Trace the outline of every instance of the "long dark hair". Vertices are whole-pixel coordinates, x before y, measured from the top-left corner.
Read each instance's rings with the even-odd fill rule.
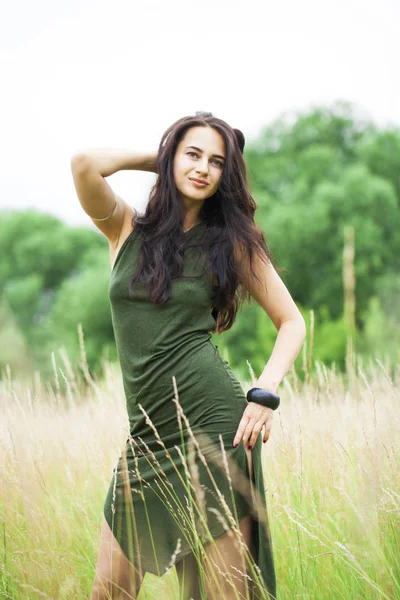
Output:
[[[271,255],[264,234],[254,221],[254,215],[257,205],[249,191],[243,154],[245,139],[243,133],[210,113],[196,113],[196,115],[183,117],[170,126],[163,135],[159,146],[157,164],[158,178],[150,193],[149,200],[144,214],[135,214],[132,224],[142,237],[137,268],[129,283],[129,293],[134,296],[134,282],[139,281],[148,285],[150,302],[163,305],[170,298],[173,279],[182,276],[184,260],[185,234],[183,228],[185,214],[183,201],[175,184],[173,169],[174,158],[178,145],[189,128],[197,126],[210,126],[220,133],[225,142],[225,162],[219,187],[215,194],[205,200],[198,215],[207,228],[206,247],[209,258],[209,267],[219,280],[213,314],[216,321],[214,332],[221,333],[231,328],[235,321],[238,310],[245,299],[251,300],[251,296],[243,284],[243,261],[236,260],[239,255],[237,251],[241,247],[240,256],[247,257],[252,273],[258,278],[253,269],[253,258],[255,253],[267,264],[271,262]]]

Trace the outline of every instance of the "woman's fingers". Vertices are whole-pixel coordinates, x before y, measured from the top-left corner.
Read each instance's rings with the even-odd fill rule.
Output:
[[[263,443],[266,443],[270,436],[271,429],[272,425],[272,421],[267,421],[264,426]]]
[[[263,422],[261,421],[257,421],[254,425],[251,434],[251,436],[249,440],[249,448],[253,448],[256,443],[258,436],[261,431],[263,426]]]
[[[244,445],[253,448],[261,431],[263,426],[263,421],[254,421],[250,420],[245,424],[240,424],[236,435],[234,441],[234,446],[237,446],[242,439]]]
[[[249,422],[249,417],[245,414],[243,414],[242,418],[239,424],[238,429],[233,441],[233,446],[236,447],[240,442],[242,440],[246,430],[248,422]]]
[[[233,441],[233,446],[236,447],[243,439],[243,444],[249,448],[253,448],[262,429],[264,426],[263,442],[267,441],[269,437],[272,425],[273,411],[272,409],[258,405],[252,406],[249,404],[246,409],[239,424],[237,432]],[[256,415],[251,415],[251,411],[256,412]]]

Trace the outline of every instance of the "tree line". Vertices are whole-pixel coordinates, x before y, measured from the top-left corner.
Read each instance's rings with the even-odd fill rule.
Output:
[[[355,347],[360,356],[386,358],[393,363],[399,360],[400,310],[397,300],[400,290],[400,129],[393,127],[381,128],[357,114],[357,108],[343,101],[328,107],[318,107],[305,112],[284,114],[264,127],[256,138],[246,145],[244,153],[251,191],[258,205],[255,220],[263,230],[281,276],[309,325],[312,316],[314,328],[312,359],[345,368],[348,333],[344,317],[343,255],[345,227],[354,229],[355,319]],[[117,360],[108,295],[110,270],[108,244],[101,234],[88,227],[69,227],[55,217],[33,210],[0,212],[0,369],[10,366],[14,375],[25,375],[39,369],[45,378],[52,376],[51,354],[65,349],[75,369],[81,360],[77,326],[82,325],[89,368],[100,375],[103,359]],[[270,356],[277,332],[262,309],[254,301],[243,307],[233,328],[221,336],[213,333],[213,340],[226,355],[234,369],[245,377],[249,376],[247,360],[258,376]],[[295,364],[300,372],[304,356],[299,356]]]

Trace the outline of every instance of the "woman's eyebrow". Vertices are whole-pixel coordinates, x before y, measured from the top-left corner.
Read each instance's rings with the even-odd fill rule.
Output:
[[[200,152],[204,152],[199,148],[194,146],[187,146],[186,149],[191,148],[192,148]],[[217,154],[214,154],[212,155],[218,158],[222,158],[220,159],[224,160],[226,159],[222,156]]]

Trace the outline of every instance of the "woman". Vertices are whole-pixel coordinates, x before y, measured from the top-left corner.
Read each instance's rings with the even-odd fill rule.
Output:
[[[255,203],[248,189],[243,151],[244,135],[210,113],[200,113],[177,120],[164,134],[157,153],[147,155],[118,150],[91,150],[73,155],[71,162],[74,183],[82,207],[109,241],[112,270],[109,291],[114,331],[125,391],[130,434],[114,472],[104,506],[99,553],[91,600],[111,597],[136,598],[146,571],[162,576],[175,563],[183,600],[245,597],[248,589],[254,598],[276,598],[274,562],[267,518],[261,457],[262,440],[266,442],[270,434],[277,388],[297,356],[305,338],[305,323],[282,280],[273,268],[264,235],[254,222]],[[233,326],[240,303],[251,296],[261,305],[279,332],[273,352],[255,386],[255,396],[249,401],[229,366],[210,339],[212,331],[221,333]],[[104,178],[118,171],[128,169],[158,172],[144,215],[140,215],[115,194]],[[250,555],[256,568],[248,569]],[[206,573],[204,582],[198,573]]]

